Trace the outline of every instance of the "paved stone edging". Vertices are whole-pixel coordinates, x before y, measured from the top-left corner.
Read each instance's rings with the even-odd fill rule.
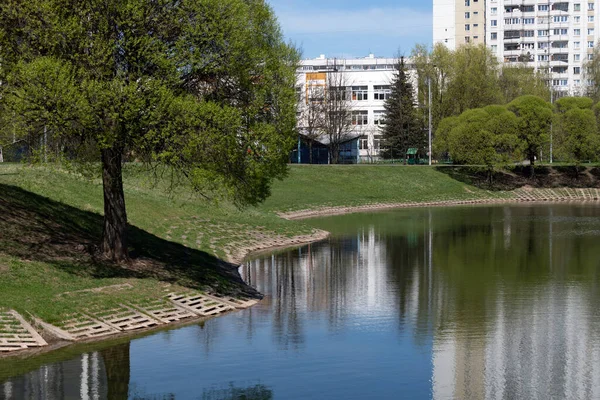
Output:
[[[598,202],[600,199],[600,189],[596,188],[583,188],[579,189],[565,188],[558,189],[519,189],[510,193],[515,197],[501,198],[488,198],[465,200],[452,200],[421,202],[381,203],[377,203],[359,206],[347,206],[327,207],[287,212],[277,214],[282,218],[290,220],[298,220],[324,216],[342,215],[351,213],[406,208],[451,206],[475,204],[496,204],[511,203],[542,202],[589,201]]]

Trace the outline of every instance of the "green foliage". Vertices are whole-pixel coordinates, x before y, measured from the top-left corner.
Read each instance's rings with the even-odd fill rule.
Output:
[[[499,78],[499,84],[502,95],[502,99],[504,104],[508,103],[520,96],[525,95],[534,95],[546,99],[550,99],[550,91],[547,84],[548,76],[541,71],[536,71],[525,64],[513,65],[508,64],[502,66]]]
[[[504,165],[514,160],[518,143],[516,132],[517,124],[517,118],[503,106],[490,106],[483,108],[468,110],[453,119],[441,121],[445,132],[443,134],[445,143],[452,158],[455,162],[460,164],[485,165],[490,173],[494,167]]]
[[[447,97],[453,106],[451,109],[454,115],[459,114],[466,110],[470,109],[498,103],[501,101],[500,91],[498,79],[499,71],[499,64],[496,56],[484,45],[465,45],[460,47],[453,53],[453,65],[452,78],[447,87]]]
[[[558,113],[563,113],[567,111],[575,108],[580,109],[592,109],[594,103],[592,99],[587,97],[563,97],[555,101],[555,108]]]
[[[449,145],[448,140],[451,132],[459,123],[459,117],[454,116],[444,118],[439,124],[434,137],[432,145],[434,154],[441,156],[445,153],[449,152]]]
[[[422,123],[418,120],[415,108],[413,87],[409,79],[403,56],[398,63],[391,87],[391,94],[389,99],[385,103],[385,124],[381,130],[382,136],[381,154],[383,158],[403,158],[409,147],[424,148],[426,141]]]
[[[0,79],[5,82],[1,93],[3,114],[17,129],[17,135],[36,147],[44,127],[49,134],[48,145],[78,160],[99,161],[99,149],[120,148],[124,155],[151,163],[160,162],[176,168],[189,178],[196,189],[208,192],[216,191],[243,204],[260,202],[268,195],[271,179],[285,175],[288,152],[293,144],[295,120],[295,67],[298,53],[284,42],[272,10],[260,0],[199,0],[169,1],[131,0],[108,3],[104,1],[40,0],[33,5],[26,2],[6,2],[0,5]]]
[[[597,160],[600,149],[600,137],[596,117],[592,108],[593,102],[590,98],[572,97],[560,98],[556,103],[558,113],[555,117],[555,131],[556,155],[560,160],[575,163],[577,169],[582,161]]]
[[[536,158],[540,155],[540,151],[549,140],[549,135],[552,118],[552,106],[541,98],[536,96],[527,95],[519,97],[507,105],[507,108],[515,114],[517,118],[517,129],[521,150],[526,158],[530,161],[530,164],[533,168]]]
[[[467,109],[480,108],[494,104],[505,104],[522,95],[533,95],[549,99],[550,95],[546,84],[547,78],[542,72],[537,72],[522,65],[501,67],[495,55],[484,45],[465,44],[453,51],[448,49],[445,45],[438,43],[431,49],[425,45],[417,44],[411,53],[411,58],[417,74],[418,105],[427,105],[428,93],[427,79],[431,77],[433,128],[437,131],[438,124],[446,117],[459,115]],[[424,124],[427,120],[427,107],[421,107],[418,111]]]
[[[586,96],[592,98],[594,102],[600,102],[600,85],[598,84],[600,81],[600,45],[598,44],[593,48],[593,53],[591,59],[586,60],[583,69],[583,82],[591,81],[593,83],[586,86]]]

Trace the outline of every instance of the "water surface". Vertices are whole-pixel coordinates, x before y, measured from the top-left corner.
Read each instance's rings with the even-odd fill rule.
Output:
[[[131,340],[72,349],[33,360],[0,360],[0,399],[296,399],[317,398],[364,399],[401,398],[412,399],[587,399],[600,398],[600,207],[568,204],[416,209],[325,218],[309,222],[334,234],[329,240],[253,260],[241,269],[243,277],[267,296],[258,306],[199,324]]]

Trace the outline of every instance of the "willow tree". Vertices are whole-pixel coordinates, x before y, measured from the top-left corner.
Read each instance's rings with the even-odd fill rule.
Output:
[[[575,164],[576,175],[579,176],[581,162],[587,160],[596,160],[600,149],[600,137],[596,117],[593,110],[593,99],[586,97],[563,97],[556,101],[555,106],[556,111],[554,128],[556,140],[556,155],[563,161],[571,162]]]
[[[127,259],[126,235],[127,221],[122,174],[123,163],[129,159],[164,165],[186,177],[194,188],[203,194],[227,196],[240,205],[257,203],[268,197],[271,180],[284,175],[289,152],[294,144],[296,51],[284,42],[272,10],[261,0],[41,0],[37,1],[9,0],[0,3],[0,57],[1,105],[20,135],[41,135],[45,132],[69,160],[92,162],[101,166],[104,197],[104,225],[101,249],[105,256],[116,261]]]
[[[530,95],[526,95],[517,98],[507,105],[507,108],[516,115],[517,119],[518,134],[521,150],[524,156],[529,160],[531,175],[533,177],[535,173],[534,165],[537,157],[540,156],[540,152],[543,147],[549,140],[549,136],[553,115],[552,105],[539,97]]]

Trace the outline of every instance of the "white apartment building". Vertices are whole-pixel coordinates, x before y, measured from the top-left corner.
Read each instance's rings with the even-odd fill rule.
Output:
[[[476,42],[474,36],[484,35],[484,42],[497,56],[502,63],[526,63],[537,70],[548,71],[551,86],[556,97],[581,94],[587,82],[584,76],[584,62],[589,59],[598,40],[600,28],[598,17],[595,12],[600,5],[600,0],[565,0],[559,1],[539,0],[434,0],[434,43],[443,43],[452,49],[463,43]],[[473,20],[474,13],[480,16],[483,4],[484,10],[484,30],[474,31],[475,22],[480,28],[480,20]],[[455,13],[444,19],[437,10],[455,9]]]
[[[327,58],[323,55],[315,59],[302,60],[297,74],[297,89],[299,96],[299,116],[298,123],[300,132],[305,124],[302,119],[302,108],[307,106],[309,99],[309,92],[316,87],[327,87],[327,74],[334,72],[343,74],[343,80],[350,95],[349,103],[352,109],[352,122],[353,126],[351,134],[359,137],[358,144],[358,162],[371,162],[379,159],[379,155],[381,136],[381,126],[383,122],[384,110],[384,101],[390,97],[395,65],[399,61],[394,58],[378,58],[371,54],[364,58],[347,59]],[[413,78],[414,80],[414,68],[410,68],[409,60],[405,60]]]

